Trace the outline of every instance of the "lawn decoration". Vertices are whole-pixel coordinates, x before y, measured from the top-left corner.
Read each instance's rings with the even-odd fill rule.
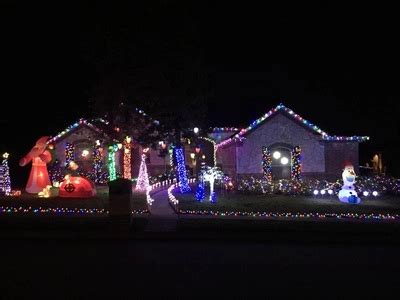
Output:
[[[142,154],[138,177],[136,187],[137,192],[138,191],[145,192],[150,189],[149,179],[146,162],[146,154]]]
[[[2,193],[5,195],[10,195],[11,191],[11,183],[9,170],[8,159],[9,155],[7,152],[3,154],[3,158],[2,163],[0,166],[0,193]]]
[[[353,204],[359,204],[361,201],[355,189],[354,185],[356,177],[355,170],[354,172],[354,167],[350,164],[346,164],[345,168],[342,174],[343,182],[344,183],[341,190],[339,192],[338,196],[340,201],[343,202]]]
[[[51,196],[50,190],[52,186],[51,185],[47,185],[49,186],[45,186],[47,187],[42,190],[44,191],[39,192],[38,195],[39,197],[48,198]]]
[[[47,144],[46,143],[49,137],[45,136],[39,139],[29,153],[20,160],[19,163],[20,166],[25,166],[32,160],[32,167],[27,185],[26,186],[26,190],[28,193],[32,193],[36,194],[42,191],[47,185],[51,185],[46,164],[51,161],[51,156],[50,152],[46,148]]]
[[[201,170],[201,174],[199,176],[199,182],[196,193],[196,198],[198,201],[202,201],[205,197],[205,182],[209,182],[210,190],[210,194],[209,198],[210,202],[216,202],[216,194],[214,190],[214,186],[215,180],[220,180],[224,178],[224,175],[222,171],[217,167],[206,167]]]
[[[83,177],[67,175],[64,180],[60,185],[59,192],[59,196],[63,198],[88,198],[92,197],[96,195],[96,191],[94,183],[88,179]]]

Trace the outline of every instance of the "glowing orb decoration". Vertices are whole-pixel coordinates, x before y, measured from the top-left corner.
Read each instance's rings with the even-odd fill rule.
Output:
[[[195,159],[195,153],[191,153],[190,155],[191,159]]]
[[[289,161],[290,160],[286,157],[282,157],[280,161],[282,165],[287,165]]]
[[[69,166],[70,169],[74,171],[78,169],[79,166],[74,161],[70,161]]]
[[[8,159],[9,155],[9,153],[5,152],[3,155],[4,160],[5,159]]]
[[[193,130],[194,133],[197,134],[199,133],[199,128],[197,127],[196,126]]]
[[[85,149],[84,151],[83,149],[81,156],[85,158],[88,157],[90,152],[89,151]]]
[[[318,190],[314,190],[313,193],[314,195],[318,195],[319,193],[319,191]]]
[[[364,191],[363,194],[366,198],[369,194],[369,192],[368,191]]]
[[[378,195],[378,192],[377,191],[373,191],[372,195],[375,197],[379,196]]]
[[[320,193],[321,195],[325,195],[326,193],[326,191],[325,190],[321,190]]]
[[[333,190],[331,189],[329,189],[328,192],[329,195],[332,195],[333,194]]]
[[[275,159],[279,159],[281,157],[281,153],[279,151],[275,151],[273,154],[273,158]]]

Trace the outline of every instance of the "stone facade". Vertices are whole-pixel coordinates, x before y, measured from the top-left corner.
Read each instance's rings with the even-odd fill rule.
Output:
[[[278,112],[262,124],[247,134],[242,142],[231,143],[218,149],[217,156],[218,163],[226,174],[232,176],[251,175],[262,176],[263,172],[262,167],[262,147],[266,146],[273,149],[275,147],[283,147],[287,149],[291,149],[296,146],[301,146],[302,168],[302,175],[305,177],[325,178],[331,176],[339,176],[345,160],[352,162],[356,169],[358,168],[358,142],[342,142],[326,141],[318,134],[303,126],[302,124],[288,116],[283,112]]]

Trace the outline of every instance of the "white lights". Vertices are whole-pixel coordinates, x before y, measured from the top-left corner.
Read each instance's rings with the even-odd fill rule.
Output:
[[[313,193],[314,195],[318,195],[319,193],[319,191],[318,190],[314,190]]]
[[[195,153],[191,153],[190,155],[191,159],[195,159]]]
[[[90,154],[89,150],[85,149],[84,151],[83,149],[81,156],[86,158],[87,156],[88,158],[89,152]]]
[[[196,126],[193,130],[194,133],[197,134],[199,133],[199,128],[197,127]]]
[[[275,151],[273,154],[273,158],[275,159],[279,159],[281,157],[281,153],[279,151]]]
[[[325,195],[326,193],[326,191],[325,190],[321,190],[320,193],[321,195]]]
[[[289,161],[290,160],[286,157],[282,157],[280,161],[282,165],[287,165]]]
[[[376,197],[378,196],[378,192],[377,191],[373,191],[372,194],[375,198]]]
[[[363,194],[366,198],[369,194],[369,192],[368,191],[364,191]]]
[[[332,195],[333,194],[333,190],[331,189],[329,189],[328,192],[329,195]]]

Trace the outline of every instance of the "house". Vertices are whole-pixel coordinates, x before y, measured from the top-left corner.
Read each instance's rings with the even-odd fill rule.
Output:
[[[294,165],[293,151],[297,147],[300,154],[301,175],[305,177],[324,178],[337,178],[342,171],[344,162],[351,162],[358,173],[359,159],[359,143],[370,139],[365,136],[332,136],[322,130],[317,126],[306,120],[282,104],[275,107],[245,128],[234,132],[232,128],[224,129],[224,136],[215,132],[208,135],[216,141],[216,148],[217,164],[227,174],[235,178],[246,175],[262,176],[266,170],[265,166],[269,167],[272,172],[273,179],[290,178]]]
[[[113,129],[106,120],[100,119],[89,120],[82,119],[71,125],[64,130],[48,140],[48,148],[51,152],[53,160],[49,165],[50,176],[56,170],[62,170],[71,161],[75,162],[78,166],[77,172],[81,175],[91,177],[89,174],[94,170],[95,152],[96,146],[99,151],[100,168],[99,172],[105,175],[102,183],[107,182],[109,157],[109,145],[117,145],[118,149],[114,156],[116,173],[122,175],[124,171],[124,148],[121,142],[111,138]],[[146,149],[132,140],[129,158],[130,158],[131,175],[132,179],[138,176],[142,153],[146,152],[146,162],[148,171],[150,176],[155,176],[166,173],[170,168],[170,153],[164,156],[160,156],[160,149]],[[190,151],[185,151],[186,162],[190,167]],[[56,179],[60,180],[62,171],[59,171],[60,177]]]

